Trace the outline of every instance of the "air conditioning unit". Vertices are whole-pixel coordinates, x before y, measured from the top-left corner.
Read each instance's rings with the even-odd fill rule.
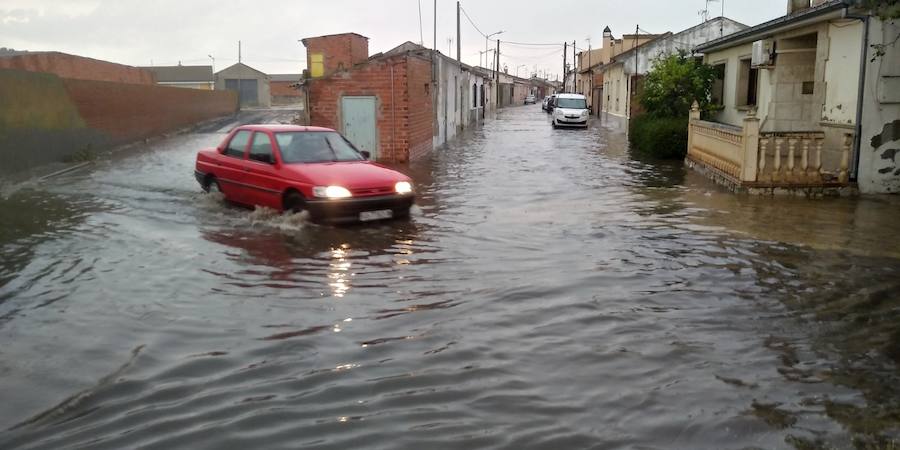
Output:
[[[752,52],[751,67],[761,67],[770,66],[774,63],[775,49],[773,40],[759,40],[752,43]]]

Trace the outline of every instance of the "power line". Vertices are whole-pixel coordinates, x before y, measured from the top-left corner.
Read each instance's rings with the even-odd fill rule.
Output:
[[[460,5],[460,9],[463,13],[470,24],[474,27],[477,32],[483,36],[483,37],[488,38],[488,35],[481,31],[468,14],[466,10],[461,6]]]
[[[466,10],[461,6],[459,7],[467,20],[475,29],[477,32],[490,41],[495,42],[498,40],[496,39],[489,39],[487,34],[481,31],[479,27],[475,23],[468,14]],[[524,46],[561,46],[557,43],[526,43],[509,41],[503,40],[504,45],[509,44],[509,45]]]

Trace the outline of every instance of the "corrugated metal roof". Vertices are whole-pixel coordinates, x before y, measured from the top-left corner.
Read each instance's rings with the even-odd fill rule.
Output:
[[[158,82],[213,82],[213,77],[212,66],[152,66],[140,68],[150,71],[154,73]]]

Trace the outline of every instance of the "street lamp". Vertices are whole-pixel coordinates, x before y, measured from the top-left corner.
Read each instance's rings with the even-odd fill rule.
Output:
[[[212,55],[208,55],[208,56],[212,61],[211,69],[214,75],[215,73],[215,59]],[[213,86],[212,86],[214,89],[214,85],[215,81],[213,79]],[[215,78],[215,75],[214,76]]]
[[[486,37],[486,48],[485,53],[487,54],[489,46],[489,43],[490,37],[504,33],[502,30],[488,35]]]

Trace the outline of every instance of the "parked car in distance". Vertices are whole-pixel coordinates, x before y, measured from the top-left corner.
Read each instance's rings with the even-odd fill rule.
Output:
[[[283,211],[308,211],[313,221],[334,222],[355,222],[407,217],[414,200],[412,180],[402,173],[368,160],[368,152],[360,151],[338,132],[325,128],[290,125],[245,125],[233,129],[218,147],[199,151],[196,158],[195,177],[206,192],[220,191],[228,201],[249,206],[261,206]]]
[[[551,114],[555,106],[555,102],[556,100],[557,94],[553,94],[547,98],[547,102],[546,104],[545,111]]]
[[[525,105],[532,104],[536,104],[536,97],[533,95],[527,95],[525,98],[524,103]]]
[[[588,124],[588,119],[590,115],[585,96],[580,94],[559,94],[555,100],[555,107],[552,114],[552,123],[554,128],[566,126],[587,128]]]
[[[545,111],[547,111],[548,101],[549,103],[550,96],[547,96],[543,98],[542,103],[542,109]]]

